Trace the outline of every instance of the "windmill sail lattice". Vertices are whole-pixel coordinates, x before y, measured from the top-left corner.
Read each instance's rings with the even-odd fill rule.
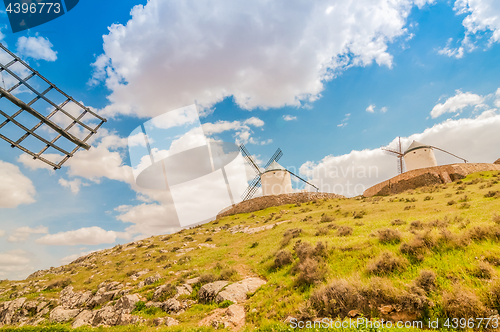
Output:
[[[0,43],[0,138],[35,158],[40,160],[58,170],[80,148],[89,149],[88,140],[93,136],[106,120],[65,93]]]
[[[404,153],[402,148],[401,139],[402,138],[398,137],[398,145],[396,149],[392,149],[387,147],[382,147],[381,149],[385,152],[389,154],[394,155],[398,158],[397,163],[398,174],[402,174],[404,171]]]

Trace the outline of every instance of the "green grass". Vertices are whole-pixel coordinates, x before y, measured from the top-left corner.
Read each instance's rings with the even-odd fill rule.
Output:
[[[158,271],[163,279],[159,282],[136,290],[142,296],[149,297],[156,286],[166,283],[178,284],[187,279],[209,272],[219,279],[227,270],[234,269],[238,273],[231,276],[232,281],[248,276],[259,276],[269,281],[246,302],[248,328],[258,327],[262,331],[289,331],[285,326],[275,323],[289,316],[296,317],[306,305],[312,293],[336,279],[356,280],[368,284],[375,276],[367,271],[367,265],[384,251],[389,251],[408,262],[405,268],[384,275],[385,280],[399,290],[408,289],[422,269],[433,270],[437,275],[437,288],[427,296],[437,305],[429,312],[436,317],[444,315],[440,306],[443,292],[450,291],[455,283],[474,291],[482,301],[486,301],[491,281],[475,277],[473,272],[479,262],[487,256],[500,257],[499,243],[493,239],[474,241],[462,246],[439,244],[428,250],[422,261],[401,253],[400,246],[416,237],[410,228],[411,221],[420,220],[433,238],[439,238],[441,229],[445,228],[456,236],[462,236],[476,226],[495,227],[493,216],[500,213],[500,199],[496,197],[484,197],[491,191],[500,191],[498,172],[483,172],[470,175],[458,183],[421,188],[396,195],[383,197],[320,200],[298,205],[286,205],[229,217],[172,235],[165,242],[162,235],[144,239],[142,247],[118,246],[95,254],[91,260],[98,268],[68,265],[63,275],[48,274],[34,280],[42,279],[39,286],[45,286],[57,280],[70,278],[74,289],[95,291],[102,281],[113,280],[134,285]],[[315,245],[320,241],[327,246],[328,256],[324,261],[327,273],[323,283],[299,286],[293,268],[299,261],[293,249],[298,240]],[[178,317],[183,328],[198,331],[195,323],[219,306],[196,304]],[[222,228],[240,225],[255,227],[287,221],[271,229],[252,234],[230,233]],[[401,243],[380,243],[376,231],[389,228],[401,232]],[[294,262],[278,269],[274,268],[275,255],[280,249],[292,252]],[[216,244],[216,248],[200,248],[180,256],[171,249],[196,247],[210,237],[209,244]],[[284,231],[297,227],[303,232],[284,246],[281,245]],[[49,299],[58,297],[58,292],[33,290],[27,298],[36,299],[39,293]],[[337,236],[337,226],[349,226],[354,230],[350,236]],[[146,268],[153,271],[135,281],[128,277],[134,271],[140,271]],[[166,313],[140,310],[141,316],[148,319],[162,316]],[[11,289],[16,281],[1,281],[0,288]],[[0,301],[7,301],[16,288],[1,295]],[[500,268],[493,265],[494,281],[500,273]],[[390,225],[396,219],[405,220],[405,225]],[[175,263],[185,256],[192,257],[182,264]],[[323,227],[332,227],[328,232],[317,232]],[[466,209],[459,203],[466,195]],[[115,331],[129,331],[125,326]],[[27,327],[17,331],[32,331]],[[457,204],[447,205],[453,199]],[[431,226],[437,220],[441,222]]]

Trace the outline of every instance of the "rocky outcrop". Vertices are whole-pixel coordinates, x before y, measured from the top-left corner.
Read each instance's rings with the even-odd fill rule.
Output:
[[[80,312],[80,309],[66,309],[62,306],[58,306],[51,311],[50,314],[49,318],[51,322],[61,323],[66,322],[72,319],[77,316]]]
[[[232,207],[222,211],[217,216],[217,220],[223,217],[229,216],[242,213],[248,213],[272,207],[290,204],[304,203],[315,200],[320,199],[345,198],[343,196],[331,193],[309,192],[304,193],[296,193],[276,195],[262,196],[241,202]]]
[[[226,300],[236,303],[245,301],[247,298],[247,293],[253,293],[262,285],[266,284],[265,280],[258,278],[247,278],[239,282],[234,283],[228,286],[218,293],[215,299],[215,301],[219,303]]]
[[[206,284],[199,289],[198,296],[200,302],[204,303],[208,303],[214,301],[217,295],[228,283],[227,281],[217,281],[215,282]]]

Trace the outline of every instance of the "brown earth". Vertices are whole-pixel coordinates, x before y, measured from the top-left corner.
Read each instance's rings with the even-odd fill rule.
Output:
[[[466,177],[468,175],[476,172],[487,171],[500,171],[500,164],[476,163],[469,163],[465,164],[454,164],[418,169],[403,173],[369,188],[362,195],[368,197],[379,195],[388,195],[401,193],[407,190],[430,185],[440,184],[454,182]]]
[[[318,193],[307,192],[305,193],[298,193],[275,195],[263,196],[255,198],[239,203],[234,206],[220,212],[217,216],[217,220],[223,217],[229,216],[242,213],[248,213],[265,209],[270,207],[291,204],[303,203],[319,199],[344,198],[344,196],[331,193]]]
[[[500,164],[500,158],[498,159],[493,163],[496,164]]]

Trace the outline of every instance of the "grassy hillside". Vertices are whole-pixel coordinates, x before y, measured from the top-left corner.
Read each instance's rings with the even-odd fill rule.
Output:
[[[201,277],[190,297],[195,300],[197,291],[203,283],[221,279],[236,281],[248,276],[259,276],[269,282],[249,297],[245,304],[248,331],[257,327],[264,331],[288,330],[282,322],[288,317],[311,319],[317,317],[346,317],[349,312],[367,317],[383,317],[425,321],[449,317],[464,318],[493,316],[500,307],[500,215],[500,188],[498,172],[475,173],[458,183],[418,189],[394,196],[313,201],[309,203],[276,207],[252,213],[232,216],[172,235],[151,237],[142,241],[118,246],[91,255],[85,260],[67,265],[57,274],[51,273],[21,282],[5,281],[0,282],[0,302],[17,297],[56,299],[63,286],[70,284],[76,289],[96,291],[100,283],[107,280],[128,283],[146,300],[151,299],[156,286],[166,284],[178,285],[190,278]],[[197,323],[219,304],[196,304],[176,317],[182,324],[170,330],[198,330]],[[133,313],[149,319],[168,315],[164,311],[144,308]],[[138,288],[139,281],[157,272],[162,278],[153,284]],[[250,234],[236,231],[273,224],[272,228]],[[109,329],[119,331],[137,331],[139,327],[117,327]],[[146,269],[152,271],[135,280],[129,277]],[[57,325],[59,329],[66,330],[68,325]],[[143,330],[157,330],[144,325]],[[196,248],[184,253],[180,249]]]

